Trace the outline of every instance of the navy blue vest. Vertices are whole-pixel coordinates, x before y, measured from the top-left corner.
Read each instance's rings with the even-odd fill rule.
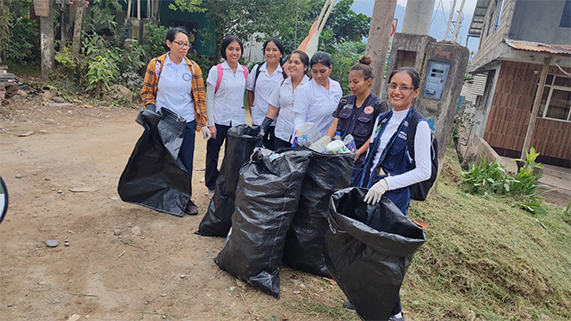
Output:
[[[373,161],[380,145],[380,139],[385,129],[388,122],[393,114],[392,110],[378,116],[379,121],[375,130],[376,136],[369,148],[369,152],[365,161],[364,171],[360,180],[358,186],[369,188],[381,179],[387,176],[392,176],[402,174],[413,169],[411,158],[410,158],[407,145],[407,131],[409,119],[416,110],[412,106],[405,118],[401,123],[395,133],[390,139],[383,151],[380,157],[378,164],[372,172],[371,171]],[[399,189],[387,191],[384,195],[391,199],[404,214],[407,215],[410,201],[411,200],[409,187],[404,187]],[[380,175],[378,169],[381,168],[387,175]],[[428,121],[423,116],[419,121]]]

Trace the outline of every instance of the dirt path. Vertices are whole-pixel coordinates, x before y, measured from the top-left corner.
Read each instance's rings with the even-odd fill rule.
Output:
[[[74,314],[81,316],[80,320],[259,320],[335,320],[327,318],[315,318],[281,308],[289,304],[295,306],[298,301],[291,293],[297,288],[299,281],[295,271],[282,272],[282,300],[277,301],[248,286],[241,284],[214,264],[213,259],[223,247],[224,239],[201,237],[194,234],[207,207],[206,189],[200,181],[204,172],[195,171],[193,182],[194,200],[201,209],[200,215],[181,218],[122,202],[116,193],[117,183],[134,145],[143,129],[133,121],[139,111],[125,108],[84,108],[69,106],[50,107],[38,104],[22,104],[0,108],[0,173],[7,184],[10,196],[10,207],[7,217],[0,227],[0,320],[66,320]],[[196,140],[195,167],[203,168],[205,155],[205,144],[201,137]],[[46,248],[45,240],[59,240],[57,248]],[[302,280],[320,282],[318,278],[301,275]],[[34,130],[32,135],[23,138],[17,135]],[[139,226],[141,234],[136,236],[131,230]],[[87,190],[83,192],[71,192],[73,188]],[[331,299],[329,305],[338,304],[338,300]],[[119,228],[122,234],[114,235]],[[64,246],[66,239],[71,245]]]

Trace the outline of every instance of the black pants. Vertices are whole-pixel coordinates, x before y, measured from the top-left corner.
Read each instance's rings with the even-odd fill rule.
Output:
[[[228,131],[232,126],[228,126],[215,124],[216,130],[216,139],[212,138],[207,141],[206,165],[205,172],[205,183],[206,187],[210,190],[215,190],[215,184],[219,173],[218,169],[218,165],[219,155],[220,149],[227,136]],[[227,148],[227,139],[224,147]]]
[[[193,165],[193,161],[195,146],[195,138],[196,122],[192,121],[186,123],[186,127],[183,134],[183,139],[179,153],[179,157],[186,168],[189,174],[190,178],[190,195],[192,198],[192,183]]]
[[[401,294],[399,294],[396,301],[394,306],[391,312],[391,315],[394,315],[400,313],[402,310],[400,295]]]
[[[270,126],[264,135],[263,140],[263,145],[268,149],[272,150],[276,150],[275,147],[275,126]]]
[[[282,149],[287,149],[291,148],[292,144],[288,141],[285,141],[279,138],[275,137],[274,146],[276,151]]]

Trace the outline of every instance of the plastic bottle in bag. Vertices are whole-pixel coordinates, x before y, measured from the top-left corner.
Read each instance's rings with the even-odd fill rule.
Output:
[[[330,140],[329,136],[326,135],[321,138],[309,146],[309,148],[319,153],[327,153],[326,147]]]
[[[333,140],[341,140],[341,132],[337,131],[334,137],[333,136]]]
[[[342,140],[338,139],[339,140],[334,140],[327,144],[326,149],[327,153],[331,154],[348,153],[349,151],[345,145]]]
[[[350,152],[355,153],[357,149],[356,146],[353,136],[350,134],[348,134],[343,140],[344,143],[347,148]]]

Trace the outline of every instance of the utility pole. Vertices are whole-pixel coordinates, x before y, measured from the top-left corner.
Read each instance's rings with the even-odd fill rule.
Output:
[[[395,12],[397,0],[375,0],[375,3],[372,16],[366,50],[366,55],[370,56],[372,61],[371,66],[374,72],[375,77],[372,83],[371,89],[375,94],[380,95],[384,78],[384,71],[390,37],[392,30],[392,23]]]
[[[447,27],[444,38],[443,40],[447,41],[447,38],[450,28],[453,17],[455,11],[456,3],[457,0],[453,0],[452,8],[450,13],[448,22]]]
[[[462,1],[457,18],[457,20],[452,37],[452,41],[455,42],[456,42],[458,34],[462,21],[462,15],[463,9],[465,2],[465,0],[462,0]]]
[[[53,70],[54,64],[54,40],[53,17],[53,5],[52,0],[47,0],[47,16],[44,15],[40,16],[40,36],[41,58],[41,77],[43,81],[47,81],[49,77],[49,72]]]
[[[406,5],[406,9],[401,32],[404,33],[422,35],[429,35],[432,20],[432,16],[436,0],[408,0]]]

